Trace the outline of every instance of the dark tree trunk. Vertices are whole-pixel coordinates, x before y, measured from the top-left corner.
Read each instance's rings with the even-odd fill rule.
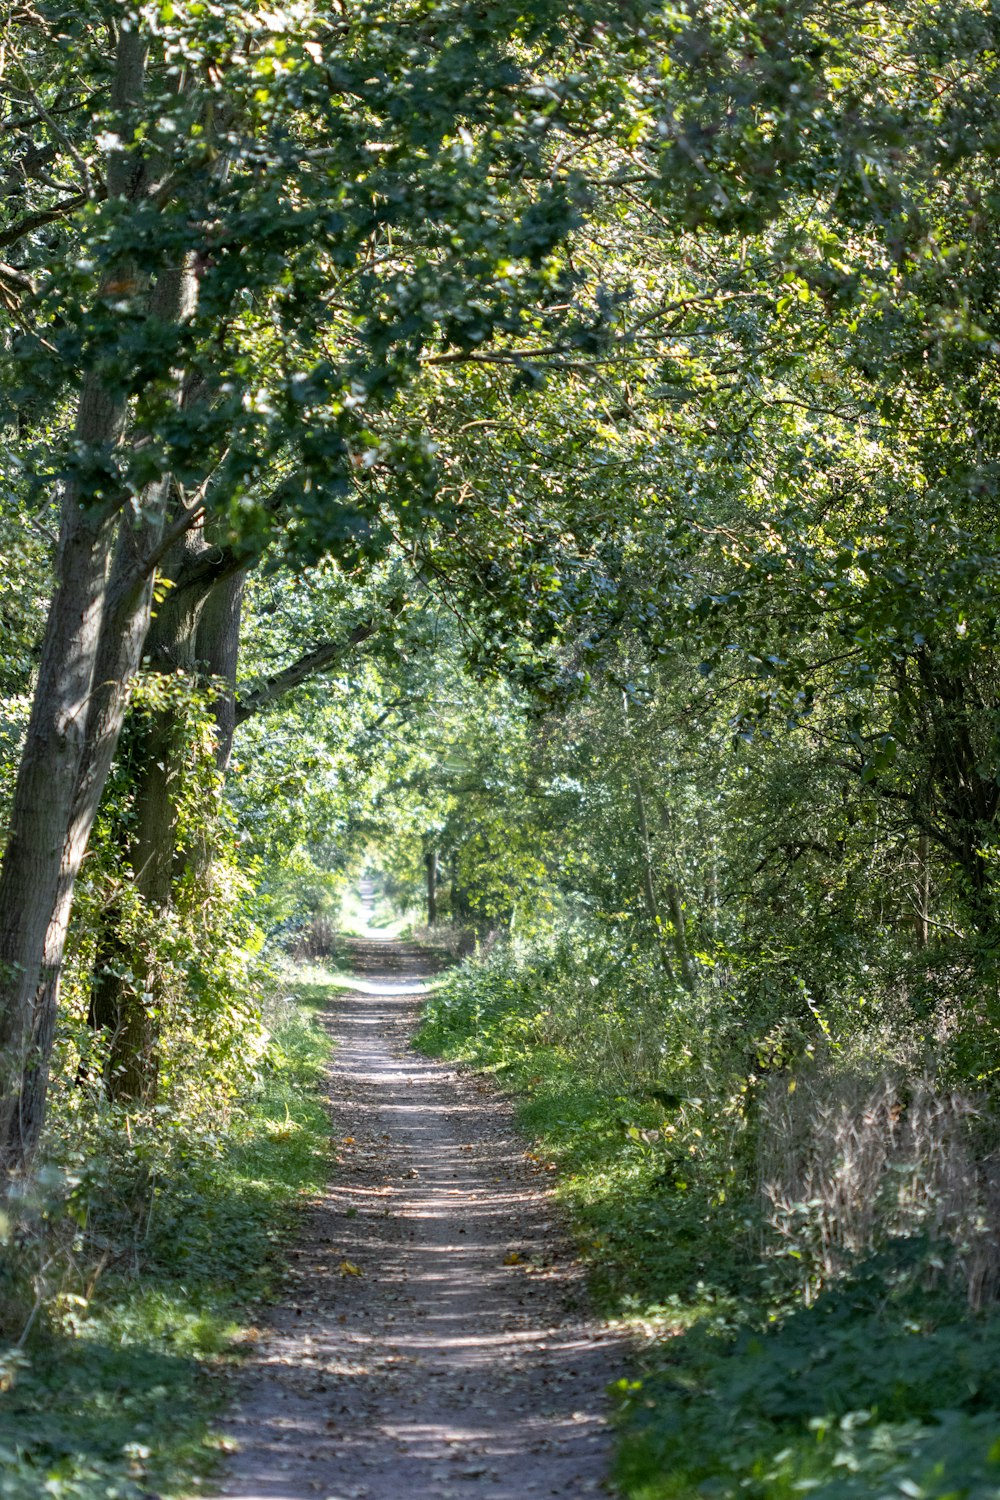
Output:
[[[438,886],[438,850],[434,848],[427,851],[424,856],[426,881],[427,926],[432,927],[437,924],[438,916],[437,892]]]
[[[692,962],[688,943],[683,901],[680,889],[676,882],[668,881],[666,887],[666,892],[671,922],[674,932],[675,948],[680,968],[682,983],[689,992],[693,992],[696,984],[695,970]]]
[[[57,587],[47,622],[27,737],[14,791],[8,840],[0,873],[0,1181],[25,1167],[42,1128],[59,972],[73,887],[90,828],[76,816],[79,788],[90,739],[100,718],[100,655],[113,592],[109,587],[118,517],[126,496],[91,495],[79,479],[65,485],[56,565]],[[81,450],[100,457],[121,443],[128,404],[119,382],[109,387],[99,364],[84,376],[74,433]],[[112,103],[124,113],[142,97],[147,43],[137,30],[121,30],[112,85]],[[130,152],[115,152],[108,168],[108,196],[136,200],[146,193],[145,174]],[[105,275],[136,282],[134,267],[118,262]]]
[[[219,581],[206,598],[199,623],[196,644],[196,657],[206,674],[217,679],[224,685],[215,701],[215,714],[218,731],[216,758],[218,770],[225,776],[230,763],[236,722],[236,686],[239,656],[242,605],[249,569],[242,567]]]
[[[998,751],[994,705],[984,701],[972,677],[966,678],[945,667],[938,666],[932,652],[925,649],[916,658],[919,692],[915,701],[910,690],[901,695],[901,701],[912,709],[913,700],[921,706],[914,728],[929,752],[927,764],[939,808],[933,812],[927,792],[909,799],[923,832],[936,839],[957,864],[962,878],[963,896],[968,916],[981,935],[992,935],[996,920],[996,892],[990,861],[984,851],[989,848],[1000,812],[1000,787],[992,774],[984,774],[983,763],[991,764]]]
[[[37,1140],[41,1125],[53,1023],[50,1005],[39,1002],[40,993],[58,973],[59,943],[49,941],[51,920],[69,901],[60,884],[71,886],[83,852],[71,837],[74,798],[85,748],[95,667],[115,523],[113,518],[84,512],[72,490],[65,499],[58,565],[61,582],[50,612],[27,739],[18,773],[0,886],[0,1177],[23,1166]],[[87,395],[77,430],[98,431],[97,414]],[[108,433],[121,416],[106,407],[100,429]]]
[[[77,771],[69,825],[64,844],[56,895],[46,932],[44,969],[36,993],[35,1007],[46,1042],[46,1058],[51,1045],[58,1002],[59,981],[76,881],[119,739],[133,682],[139,669],[150,626],[154,570],[144,564],[162,537],[171,481],[165,476],[141,496],[141,524],[122,517],[113,555],[97,649],[85,739]],[[163,322],[177,321],[189,314],[195,285],[188,266],[162,272],[151,299],[150,315]],[[46,1078],[39,1074],[37,1092],[39,1101],[33,1140],[40,1130]]]
[[[226,551],[208,543],[200,531],[190,531],[174,548],[162,571],[173,583],[149,630],[146,644],[148,670],[170,676],[179,672],[217,684],[214,709],[218,732],[215,764],[223,777],[229,767],[235,726],[375,634],[379,625],[374,621],[356,627],[345,640],[316,648],[236,705],[242,598],[256,555],[247,549]],[[177,835],[177,798],[184,774],[184,722],[168,707],[143,724],[130,729],[129,762],[138,817],[135,828],[121,831],[125,871],[151,919],[169,910],[179,874],[193,871],[204,889],[212,882],[210,837],[180,848]],[[149,952],[137,950],[130,935],[116,926],[113,911],[99,942],[90,1003],[90,1024],[109,1033],[105,1084],[109,1097],[121,1102],[151,1102],[157,1090],[160,1017],[166,1001],[159,988]],[[401,599],[389,605],[390,617],[400,612]]]
[[[449,907],[452,920],[457,923],[468,919],[470,911],[466,893],[461,884],[459,876],[459,850],[453,850],[449,862]]]

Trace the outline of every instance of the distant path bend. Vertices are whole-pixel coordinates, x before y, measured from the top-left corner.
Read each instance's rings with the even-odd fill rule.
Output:
[[[276,1310],[239,1378],[238,1401],[226,1429],[240,1446],[216,1495],[236,1500],[529,1500],[540,1497],[582,1498],[603,1489],[610,1461],[606,1387],[619,1372],[623,1353],[612,1333],[588,1317],[582,1279],[548,1197],[549,1180],[513,1128],[509,1109],[484,1082],[417,1054],[409,1047],[428,958],[414,946],[373,940],[355,943],[352,957],[360,987],[334,1000],[329,1022],[337,1045],[330,1080],[339,1165],[329,1193],[309,1210],[295,1251],[290,1302]]]

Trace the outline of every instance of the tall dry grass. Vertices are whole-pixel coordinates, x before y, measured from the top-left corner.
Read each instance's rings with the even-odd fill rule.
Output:
[[[770,1245],[800,1260],[806,1294],[895,1238],[919,1236],[946,1251],[940,1270],[963,1284],[970,1306],[976,1310],[1000,1297],[1000,1134],[984,1100],[963,1091],[941,1088],[929,1072],[914,1076],[887,1068],[877,1072],[834,1059],[770,1081],[760,1102],[759,1177]]]

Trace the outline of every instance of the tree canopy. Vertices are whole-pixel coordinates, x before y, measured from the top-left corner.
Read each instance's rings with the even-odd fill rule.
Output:
[[[941,1088],[971,1090],[992,1119],[999,1063],[996,954],[1000,901],[1000,560],[998,14],[989,2],[758,0],[749,5],[430,0],[264,6],[225,0],[9,4],[0,49],[0,112],[8,145],[0,185],[0,1178],[11,1193],[44,1157],[49,1096],[57,1117],[131,1119],[211,1086],[225,1093],[262,1047],[253,978],[280,952],[326,952],[347,884],[367,868],[431,939],[478,958],[508,995],[563,971],[576,1008],[551,1045],[594,1049],[601,1028],[630,1028],[622,995],[639,995],[631,1056],[642,1073],[648,1024],[660,1049],[645,1081],[667,1098],[697,1085],[732,1127],[728,1170],[749,1182],[777,1115],[771,1084],[867,1052]],[[460,982],[435,1035],[479,1011]],[[518,941],[545,955],[514,963]]]

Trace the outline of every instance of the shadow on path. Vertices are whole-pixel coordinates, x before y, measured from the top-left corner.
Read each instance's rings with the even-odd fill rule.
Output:
[[[486,1084],[409,1049],[422,983],[434,963],[412,945],[365,939],[352,945],[352,964],[363,976],[357,989],[334,996],[328,1020],[337,1043],[331,1082],[338,1165],[334,1185],[309,1213],[294,1260],[289,1303],[276,1311],[242,1374],[228,1433],[240,1445],[218,1494],[238,1500],[473,1500],[520,1500],[526,1496],[586,1497],[601,1487],[610,1460],[604,1389],[617,1373],[621,1352],[612,1334],[588,1318],[582,1278],[549,1203],[545,1170],[527,1154],[503,1101]]]

